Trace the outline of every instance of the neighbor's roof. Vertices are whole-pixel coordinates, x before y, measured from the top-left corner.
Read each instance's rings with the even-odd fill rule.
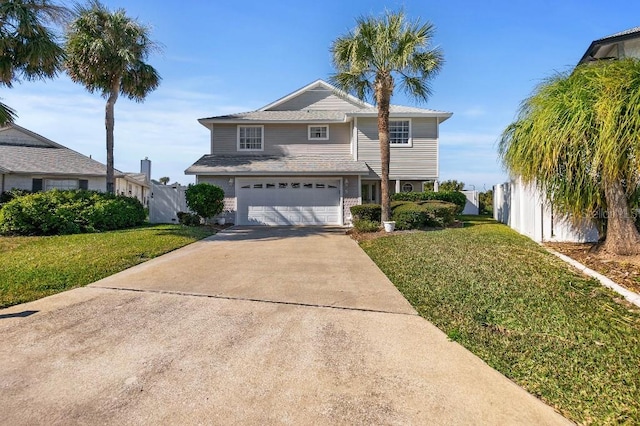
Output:
[[[301,156],[289,157],[262,155],[205,155],[186,170],[184,174],[215,175],[240,175],[244,174],[277,175],[354,175],[365,175],[369,173],[369,169],[365,162],[352,160],[349,156]]]
[[[106,166],[67,148],[18,146],[14,145],[3,145],[0,141],[0,166],[6,173],[24,173],[50,175],[75,175],[106,176]]]
[[[0,169],[5,173],[25,173],[39,175],[59,175],[106,176],[106,166],[99,162],[52,141],[40,135],[15,124],[11,124],[0,129]],[[116,171],[116,175],[122,176],[122,172]]]
[[[614,44],[620,42],[633,39],[640,38],[640,27],[635,27],[601,38],[593,41],[588,48],[578,63],[580,64],[594,60],[596,54],[602,47]]]

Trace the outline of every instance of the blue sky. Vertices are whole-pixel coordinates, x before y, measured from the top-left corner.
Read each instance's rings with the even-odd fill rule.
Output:
[[[190,183],[194,180],[182,172],[209,149],[209,132],[197,122],[198,118],[257,109],[319,78],[325,79],[333,72],[329,48],[333,40],[354,27],[355,17],[403,8],[409,17],[431,21],[437,27],[434,42],[444,50],[445,63],[441,73],[432,81],[433,95],[425,105],[396,94],[392,103],[418,106],[454,112],[454,116],[440,126],[440,178],[461,180],[481,191],[505,180],[506,176],[497,158],[496,143],[502,131],[515,117],[519,103],[546,77],[574,66],[593,40],[640,25],[640,2],[632,0],[585,0],[383,1],[254,1],[232,2],[204,1],[158,2],[149,0],[103,1],[110,9],[125,8],[128,14],[151,27],[153,38],[163,45],[163,50],[148,60],[163,77],[162,85],[140,105],[121,97],[116,105],[115,166],[122,171],[139,171],[139,160],[148,156],[152,161],[152,177],[170,176],[172,182]],[[0,90],[0,97],[19,112],[18,124],[100,161],[105,161],[104,100],[97,94],[90,94],[63,75],[56,79],[43,82],[25,82]]]

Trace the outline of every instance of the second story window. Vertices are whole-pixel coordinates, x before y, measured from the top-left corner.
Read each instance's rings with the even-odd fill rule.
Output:
[[[238,150],[243,151],[261,151],[264,149],[263,136],[263,126],[258,126],[254,125],[252,126],[238,126]]]
[[[309,125],[308,128],[308,140],[329,140],[329,127],[326,125]]]
[[[389,120],[389,139],[390,145],[407,146],[411,146],[411,140],[410,136],[411,130],[411,124],[410,120]]]

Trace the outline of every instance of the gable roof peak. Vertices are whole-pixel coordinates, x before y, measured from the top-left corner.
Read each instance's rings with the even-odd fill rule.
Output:
[[[324,89],[332,92],[337,96],[352,104],[357,108],[369,108],[374,106],[357,98],[341,90],[322,79],[318,79],[289,94],[257,110],[258,111],[266,111],[274,108],[306,92],[320,87]]]

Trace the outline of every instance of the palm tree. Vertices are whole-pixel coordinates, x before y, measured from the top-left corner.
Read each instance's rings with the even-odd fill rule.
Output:
[[[48,25],[62,25],[70,15],[70,11],[64,7],[47,0],[2,0],[0,4],[0,67],[0,86],[12,87],[12,82],[17,81],[22,77],[27,80],[53,78],[61,68],[64,57],[64,50],[58,43],[57,36]],[[0,126],[13,122],[16,117],[16,112],[7,105],[0,103]]]
[[[499,147],[501,157],[508,170],[528,183],[535,183],[544,191],[556,210],[567,215],[576,223],[585,220],[604,219],[606,236],[603,250],[618,254],[640,254],[640,236],[635,226],[631,208],[636,201],[640,180],[640,67],[640,61],[633,59],[579,65],[572,73],[558,74],[544,81],[522,105],[516,121],[507,127],[502,136]]]
[[[84,85],[89,92],[99,91],[103,97],[107,99],[105,113],[107,160],[107,192],[114,193],[114,107],[120,93],[137,102],[143,102],[147,94],[157,88],[161,79],[156,70],[145,61],[154,50],[158,49],[158,45],[149,39],[149,28],[128,17],[124,9],[111,12],[98,1],[91,1],[88,6],[78,6],[77,17],[71,24],[66,34],[66,70],[73,81]]]
[[[407,95],[421,101],[426,101],[432,92],[428,83],[439,71],[443,62],[443,56],[440,48],[430,48],[435,28],[430,22],[422,23],[418,20],[411,22],[407,20],[403,11],[395,12],[387,12],[381,17],[358,17],[356,28],[333,42],[331,50],[336,73],[331,76],[331,81],[338,87],[347,92],[352,93],[362,100],[372,95],[378,109],[378,128],[381,157],[381,183],[382,221],[388,221],[390,216],[389,169],[390,154],[389,133],[389,114],[391,98],[395,88],[395,79],[399,78],[401,87]]]

